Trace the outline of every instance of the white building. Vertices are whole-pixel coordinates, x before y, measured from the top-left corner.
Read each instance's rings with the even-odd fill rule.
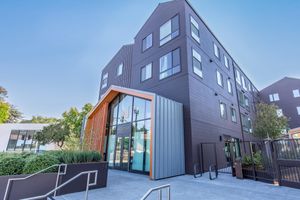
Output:
[[[5,124],[0,124],[0,152],[6,152],[4,151],[13,152],[23,152],[21,151],[34,152],[52,150],[56,150],[56,145],[54,144],[40,145],[39,146],[36,140],[34,140],[34,136],[37,132],[42,130],[44,126],[48,126],[48,124],[42,124],[14,123],[7,123]]]

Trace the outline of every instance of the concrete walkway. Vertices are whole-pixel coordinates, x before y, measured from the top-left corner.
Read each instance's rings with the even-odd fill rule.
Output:
[[[273,185],[251,180],[239,180],[227,174],[220,174],[218,179],[210,181],[207,173],[202,177],[196,179],[190,175],[181,176],[157,181],[150,181],[147,176],[120,171],[114,170],[109,170],[108,180],[108,184],[107,188],[92,190],[89,193],[89,200],[139,200],[150,188],[166,184],[171,184],[171,199],[174,200],[251,200],[293,200],[300,199],[300,190],[291,188]],[[85,194],[81,192],[62,196],[64,200],[82,200]],[[154,193],[149,199],[158,199],[158,194]]]

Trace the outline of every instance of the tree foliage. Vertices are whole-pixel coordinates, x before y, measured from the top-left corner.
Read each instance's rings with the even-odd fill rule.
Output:
[[[277,111],[278,107],[275,105],[269,105],[264,103],[261,103],[257,104],[257,109],[256,118],[254,124],[254,135],[262,139],[276,139],[281,137],[282,131],[286,129],[288,124],[287,125],[288,119],[284,116],[279,116],[277,115]]]
[[[5,101],[8,93],[6,89],[1,86],[0,87],[0,123],[14,123],[18,121],[18,120],[22,118],[22,113],[17,110],[16,107],[12,105]]]
[[[9,111],[10,107],[8,103],[4,102],[1,102],[0,100],[0,123],[2,123],[6,122],[9,118]]]
[[[32,116],[32,119],[28,120],[22,120],[21,123],[39,123],[50,124],[55,123],[59,121],[57,118],[48,117],[38,116]]]

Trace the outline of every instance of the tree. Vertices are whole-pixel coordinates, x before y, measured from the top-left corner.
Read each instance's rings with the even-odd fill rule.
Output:
[[[18,120],[22,118],[22,113],[17,110],[16,107],[10,104],[5,101],[8,93],[6,89],[1,86],[0,87],[0,123],[14,123],[18,121]]]
[[[38,144],[46,145],[44,144],[54,143],[61,148],[62,148],[65,142],[66,138],[70,135],[70,131],[63,121],[61,121],[56,123],[45,126],[42,131],[37,133],[35,137],[35,139],[40,143]]]
[[[254,135],[262,139],[276,139],[281,137],[282,131],[286,129],[288,124],[287,125],[288,119],[284,116],[278,116],[277,111],[278,107],[275,105],[269,105],[264,103],[260,103],[258,104],[257,105],[257,109],[256,118],[254,124]]]
[[[18,110],[14,107],[16,106],[10,105],[9,116],[9,117],[6,122],[7,123],[15,123],[19,121],[19,119],[23,118],[22,117],[22,113]]]
[[[2,123],[6,122],[9,118],[9,110],[10,108],[8,103],[4,102],[1,102],[0,100],[0,123]]]
[[[28,120],[22,120],[21,123],[39,123],[50,124],[58,122],[59,120],[55,118],[49,117],[36,116],[32,116],[32,119]]]

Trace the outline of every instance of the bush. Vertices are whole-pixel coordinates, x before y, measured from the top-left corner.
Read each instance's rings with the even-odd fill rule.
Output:
[[[101,161],[101,155],[99,152],[93,151],[51,151],[44,153],[56,157],[59,161],[61,163],[71,164],[74,163],[79,163],[94,162]]]
[[[24,164],[25,164],[25,159],[20,156],[14,155],[1,155],[0,160],[0,174],[1,176],[6,175],[17,175],[22,173]]]
[[[258,151],[254,153],[253,156],[253,162],[255,166],[259,168],[263,168],[263,162],[262,155],[260,151]],[[251,166],[252,164],[251,156],[249,155],[245,155],[247,156],[244,156],[242,160],[242,164],[245,166]]]
[[[54,156],[46,154],[42,154],[42,155],[31,156],[27,161],[23,169],[23,173],[26,174],[30,174],[34,173],[51,166],[60,163],[58,159]],[[55,167],[44,172],[53,172],[57,171],[57,168]]]

